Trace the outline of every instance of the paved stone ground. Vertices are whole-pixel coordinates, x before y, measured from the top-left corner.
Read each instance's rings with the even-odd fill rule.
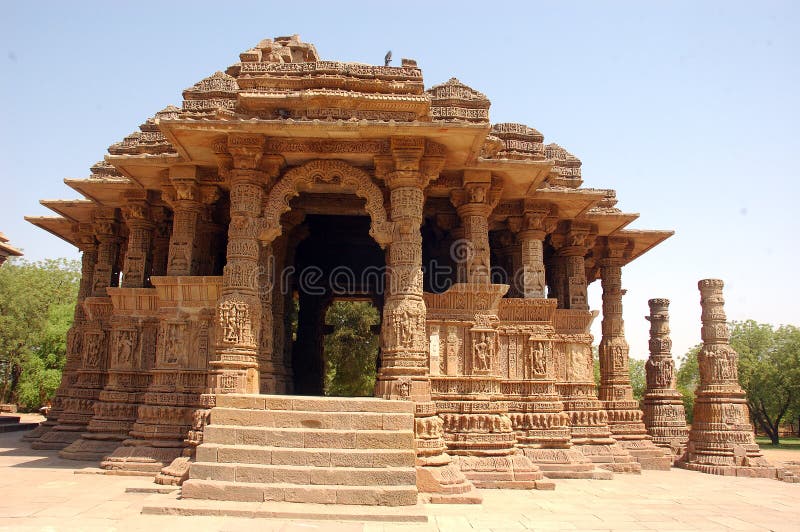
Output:
[[[317,521],[140,515],[140,510],[145,504],[169,499],[170,495],[125,492],[127,488],[154,486],[147,478],[83,474],[74,471],[96,465],[59,459],[55,452],[32,450],[20,440],[22,433],[0,434],[0,530],[145,530],[149,531],[190,530],[313,532],[319,531],[410,532],[439,530],[449,532],[541,530],[800,530],[800,484],[788,484],[772,480],[719,477],[681,470],[666,472],[647,471],[640,475],[617,475],[613,481],[558,480],[555,491],[511,491],[483,490],[484,504],[477,506],[428,505],[424,508],[430,518],[429,524],[369,524]]]

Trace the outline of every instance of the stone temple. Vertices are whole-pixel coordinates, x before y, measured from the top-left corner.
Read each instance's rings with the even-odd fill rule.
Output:
[[[86,199],[42,201],[59,215],[28,219],[82,250],[82,277],[63,379],[47,421],[27,437],[35,449],[58,449],[63,458],[98,461],[109,471],[155,475],[160,483],[182,483],[184,498],[398,505],[414,504],[420,492],[434,502],[476,502],[480,497],[472,487],[550,489],[557,478],[599,478],[672,466],[674,452],[654,444],[631,390],[622,312],[621,269],[673,233],[626,228],[638,215],[619,211],[614,190],[582,187],[580,160],[529,125],[489,122],[490,99],[454,78],[426,89],[416,61],[404,58],[398,67],[320,60],[315,47],[294,36],[269,39],[240,54],[239,61],[184,90],[182,105],[164,107],[118,144],[82,179],[64,180]],[[370,301],[381,313],[374,398],[323,397],[325,311],[334,300]],[[594,384],[590,325],[597,315],[587,303],[587,285],[599,280],[603,288],[599,391]]]

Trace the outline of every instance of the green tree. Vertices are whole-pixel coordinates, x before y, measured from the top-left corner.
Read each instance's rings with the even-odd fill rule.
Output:
[[[697,356],[702,346],[701,344],[697,344],[689,350],[686,354],[679,358],[679,367],[676,374],[677,389],[682,395],[687,421],[690,425],[693,421],[693,413],[696,389],[699,384],[699,368]]]
[[[64,363],[66,346],[66,332],[70,325],[79,283],[79,262],[62,259],[52,259],[36,262],[22,260],[11,260],[0,268],[0,402],[16,402],[24,409],[34,409],[50,398],[58,384]]]
[[[646,361],[639,359],[629,358],[629,370],[634,399],[640,402],[642,401],[646,387],[646,372],[645,367]]]
[[[375,384],[379,343],[378,335],[371,329],[381,321],[376,308],[368,302],[335,301],[326,313],[326,324],[332,327],[333,331],[324,338],[325,375],[325,396],[373,396]]]
[[[731,327],[731,345],[739,354],[739,381],[747,393],[747,400],[753,420],[770,438],[774,445],[779,444],[779,428],[786,416],[800,405],[800,329],[790,325],[782,325],[776,329],[772,325],[755,323],[752,319],[744,322],[732,322]]]

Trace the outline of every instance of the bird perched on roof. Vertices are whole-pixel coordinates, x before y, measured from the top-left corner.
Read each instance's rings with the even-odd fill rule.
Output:
[[[389,66],[390,63],[392,59],[392,52],[390,49],[386,54],[384,59],[385,63],[385,66]]]

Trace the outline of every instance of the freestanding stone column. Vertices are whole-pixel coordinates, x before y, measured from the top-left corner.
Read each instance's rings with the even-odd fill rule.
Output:
[[[66,360],[60,384],[52,402],[52,407],[45,421],[37,428],[24,435],[23,439],[34,442],[53,429],[58,423],[58,419],[63,413],[65,400],[77,379],[77,369],[81,366],[83,351],[83,330],[86,324],[86,315],[83,305],[84,300],[89,297],[92,289],[94,268],[97,261],[97,245],[92,228],[90,224],[82,224],[78,228],[79,234],[80,248],[82,252],[81,267],[81,276],[78,294],[73,316],[73,322],[67,334]]]
[[[601,380],[599,390],[599,397],[608,413],[609,424],[613,437],[641,464],[643,469],[670,469],[672,461],[663,450],[654,445],[642,421],[642,414],[638,402],[634,398],[630,381],[629,358],[629,347],[624,335],[624,323],[622,317],[622,297],[625,293],[621,284],[621,268],[630,244],[629,239],[606,237],[601,243],[603,255],[600,259],[603,307],[602,334],[599,350]]]
[[[119,244],[115,209],[98,208],[95,214],[94,225],[95,237],[98,242],[98,250],[92,278],[91,295],[82,301],[87,320],[83,328],[82,356],[80,365],[75,370],[75,382],[65,395],[64,408],[56,427],[31,445],[36,449],[63,449],[78,439],[85,430],[94,413],[94,405],[106,382],[108,365],[108,332],[112,306],[106,290],[115,280],[114,264],[116,264]]]
[[[109,355],[107,382],[94,407],[94,415],[82,437],[61,452],[61,457],[83,460],[99,460],[109,455],[126,439],[137,417],[137,410],[143,393],[147,388],[155,356],[157,324],[157,298],[154,290],[145,288],[151,263],[152,223],[149,203],[143,198],[131,198],[127,206],[122,209],[123,218],[129,230],[121,288],[107,288],[114,308],[113,315],[110,320]]]
[[[770,465],[762,455],[756,442],[744,391],[738,383],[738,355],[729,344],[730,334],[726,320],[722,290],[724,285],[723,281],[716,279],[703,279],[697,284],[701,294],[702,348],[698,354],[700,382],[696,392],[693,422],[689,434],[686,457],[677,464],[685,468],[713,474],[736,476],[753,476],[773,478],[777,475],[776,468]]]
[[[643,400],[643,421],[655,444],[670,450],[674,461],[682,457],[685,451],[688,433],[682,396],[675,388],[675,366],[671,353],[671,340],[669,336],[669,299],[650,299],[648,303],[651,314],[645,318],[650,322],[649,358],[645,366],[647,386]]]

